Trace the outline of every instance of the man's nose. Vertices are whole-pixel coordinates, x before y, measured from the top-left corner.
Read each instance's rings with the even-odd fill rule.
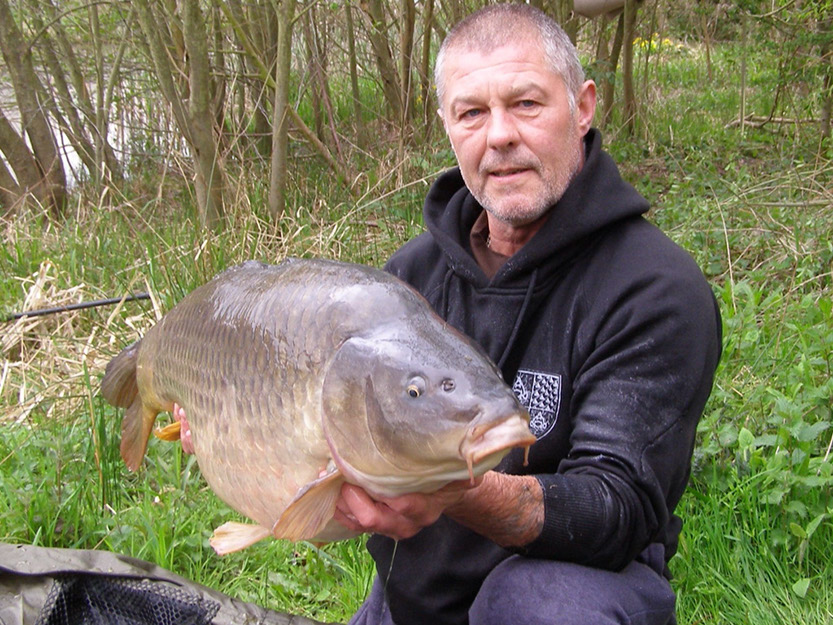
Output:
[[[515,146],[519,140],[519,135],[516,122],[511,113],[503,109],[496,108],[490,112],[487,129],[487,141],[488,147],[496,149],[502,149]]]

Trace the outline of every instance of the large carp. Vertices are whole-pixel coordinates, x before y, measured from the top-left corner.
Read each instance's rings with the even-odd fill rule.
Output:
[[[415,290],[387,273],[368,267],[331,261],[290,259],[276,266],[250,261],[227,270],[185,297],[139,340],[109,362],[100,390],[111,404],[127,408],[122,425],[121,455],[131,471],[140,467],[156,415],[178,403],[186,410],[198,464],[211,489],[231,507],[257,522],[257,526],[230,522],[215,531],[212,544],[219,554],[241,549],[269,535],[294,540],[334,541],[354,535],[332,519],[342,484],[347,480],[378,496],[435,491],[451,481],[475,477],[496,466],[512,447],[529,447],[535,440],[528,427],[528,416],[485,353],[468,338],[445,324]]]

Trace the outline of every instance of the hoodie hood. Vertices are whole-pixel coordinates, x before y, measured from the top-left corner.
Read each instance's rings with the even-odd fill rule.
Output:
[[[648,212],[649,204],[633,187],[622,179],[612,158],[601,149],[601,132],[592,128],[585,137],[586,158],[583,167],[569,185],[561,199],[550,210],[549,217],[541,228],[521,250],[510,258],[490,281],[479,268],[469,249],[469,236],[472,226],[483,209],[467,188],[457,167],[441,175],[429,191],[424,208],[424,220],[429,231],[446,256],[449,266],[454,273],[477,288],[517,285],[528,281],[535,270],[553,271],[567,262],[580,250],[585,239],[622,220]]]

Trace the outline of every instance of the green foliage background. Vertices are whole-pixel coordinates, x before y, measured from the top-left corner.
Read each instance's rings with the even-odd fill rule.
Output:
[[[678,510],[685,523],[678,554],[672,560],[681,623],[830,623],[833,619],[833,573],[828,549],[833,537],[831,400],[833,396],[833,151],[812,124],[770,123],[759,128],[734,124],[740,109],[739,66],[746,65],[746,108],[766,116],[788,89],[795,119],[816,108],[814,92],[795,88],[812,68],[790,69],[764,41],[720,42],[711,50],[713,77],[707,76],[701,44],[670,36],[637,49],[640,114],[633,137],[616,116],[605,130],[606,144],[627,177],[653,203],[651,218],[694,255],[715,289],[724,319],[724,353],[715,387],[699,429],[692,483]],[[206,232],[195,226],[192,196],[184,182],[136,162],[124,196],[105,202],[78,189],[71,214],[60,224],[29,213],[1,222],[0,310],[149,290],[154,301],[6,323],[0,326],[0,540],[63,547],[108,549],[140,557],[247,601],[324,620],[346,620],[367,592],[373,573],[360,539],[324,547],[268,541],[220,560],[206,543],[213,528],[234,516],[207,489],[193,460],[176,447],[152,440],[143,470],[130,475],[118,457],[119,415],[97,395],[104,364],[191,289],[229,265],[251,257],[273,262],[287,256],[322,256],[378,265],[399,245],[421,231],[420,205],[430,180],[453,160],[442,136],[435,140],[409,149],[402,160],[392,148],[355,156],[367,182],[358,200],[349,196],[316,159],[298,150],[292,173],[293,208],[278,225],[266,221],[264,172],[253,166],[241,183],[231,223],[223,232]]]

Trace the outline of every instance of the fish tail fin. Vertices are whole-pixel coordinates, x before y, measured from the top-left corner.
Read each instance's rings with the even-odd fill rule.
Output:
[[[159,411],[142,403],[141,397],[137,394],[125,414],[122,423],[122,435],[120,449],[121,455],[126,465],[131,471],[135,471],[141,464],[146,450],[153,425]]]
[[[260,525],[247,524],[234,522],[228,522],[216,528],[209,542],[212,547],[218,555],[224,555],[241,550],[269,536],[270,530]]]
[[[138,393],[137,375],[137,358],[140,341],[137,341],[123,350],[108,363],[101,384],[101,392],[104,397],[111,405],[126,408],[132,405]]]

